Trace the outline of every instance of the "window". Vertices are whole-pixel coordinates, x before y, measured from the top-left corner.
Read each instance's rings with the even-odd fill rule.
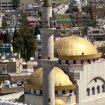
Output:
[[[95,62],[95,59],[93,59],[93,62]]]
[[[69,93],[72,93],[72,90],[69,90]]]
[[[3,67],[3,70],[5,70],[5,67]]]
[[[97,86],[97,93],[100,93],[100,86]]]
[[[41,56],[39,54],[38,59],[41,59]]]
[[[76,60],[73,60],[73,64],[76,64]]]
[[[58,63],[61,64],[61,60],[58,60]]]
[[[56,89],[55,94],[58,94],[58,91]]]
[[[92,87],[92,95],[95,95],[95,89],[96,88]]]
[[[87,96],[90,96],[90,90],[91,89],[87,88]]]
[[[36,94],[36,90],[34,90],[35,95]]]
[[[103,83],[102,88],[102,92],[105,92],[105,85]]]
[[[65,94],[66,93],[65,90],[62,90],[62,94]]]
[[[41,91],[43,90],[40,90],[40,94],[41,96],[43,92]]]
[[[32,90],[28,89],[28,93],[31,93],[31,91]]]
[[[95,82],[97,82],[97,79],[94,79]]]
[[[83,64],[83,62],[85,61],[81,60],[81,64]]]
[[[90,60],[87,60],[88,63],[91,63]]]
[[[23,65],[23,69],[26,69],[27,67],[27,65]]]
[[[40,50],[42,49],[38,49],[38,52],[42,51]]]
[[[65,63],[68,64],[69,64],[69,61],[67,59]]]
[[[51,100],[52,99],[48,98],[48,102],[51,102]]]

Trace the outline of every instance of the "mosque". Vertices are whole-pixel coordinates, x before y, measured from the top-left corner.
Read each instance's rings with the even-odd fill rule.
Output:
[[[105,104],[105,70],[104,72],[105,64],[105,60],[101,58],[101,53],[97,51],[97,49],[87,40],[77,36],[73,35],[73,36],[64,37],[59,39],[55,41],[55,55],[58,59],[56,62],[54,67],[53,70],[55,77],[54,85],[55,87],[55,105],[90,105],[94,103],[94,102],[98,102],[101,100],[103,100],[103,105]],[[43,71],[42,73],[43,68],[38,68],[40,69],[35,70],[33,74],[31,75],[30,76],[29,81],[26,85],[25,83],[25,99],[26,103],[30,103],[33,105],[43,105],[43,89],[42,91],[43,83]],[[97,103],[96,105],[102,105],[102,103],[100,104]]]
[[[51,6],[51,0],[46,0],[44,1],[43,10],[43,15],[42,13],[43,21],[43,29],[41,29],[42,37],[42,58],[40,59],[41,63],[41,67],[40,67],[31,74],[28,81],[24,85],[24,87],[25,103],[33,105],[105,105],[105,70],[104,72],[105,66],[105,59],[101,58],[101,52],[100,52],[94,47],[92,43],[85,39],[81,37],[75,35],[63,37],[58,39],[54,41],[54,30],[50,27],[50,23],[49,19],[52,15]]]

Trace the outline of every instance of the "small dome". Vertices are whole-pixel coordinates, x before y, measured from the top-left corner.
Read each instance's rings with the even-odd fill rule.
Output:
[[[85,39],[74,35],[72,36],[64,37],[59,39],[55,41],[55,56],[59,58],[59,59],[66,60],[71,60],[69,59],[75,60],[79,60],[88,59],[97,58],[101,57],[101,53],[98,53],[97,48],[96,50],[95,46],[92,45],[92,43]]]
[[[57,99],[59,98],[55,99],[55,105],[66,105],[64,101],[61,99]]]
[[[69,76],[68,75],[64,73],[64,71],[57,67],[54,67],[53,71],[54,69],[55,79],[55,86],[66,86],[73,85],[73,84],[69,78]],[[40,68],[35,71],[34,72],[34,73],[30,75],[29,79],[30,83],[36,86],[42,86],[42,84],[43,80],[42,82],[43,76],[42,72],[43,74],[42,69],[42,68]]]

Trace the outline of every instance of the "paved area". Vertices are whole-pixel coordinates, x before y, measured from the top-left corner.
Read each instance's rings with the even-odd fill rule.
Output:
[[[75,104],[78,105],[105,105],[105,97],[103,98],[102,98],[92,101],[86,103],[80,104]]]

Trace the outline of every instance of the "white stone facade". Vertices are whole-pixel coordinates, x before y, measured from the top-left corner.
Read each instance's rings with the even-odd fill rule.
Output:
[[[96,101],[94,100],[99,100],[100,102],[100,104],[95,103],[95,105],[101,105],[102,101],[103,102],[105,103],[105,101],[101,99],[104,98],[105,98],[105,74],[104,70],[105,66],[105,60],[101,60],[103,61],[99,61],[92,63],[88,64],[84,64],[80,66],[77,65],[77,68],[75,64],[75,66],[70,66],[69,71],[70,73],[74,74],[74,79],[76,82],[78,87],[76,88],[78,88],[77,91],[77,103],[79,103],[79,105],[94,105],[92,104]]]
[[[43,105],[43,96],[41,95],[29,94],[25,94],[25,103],[33,105]],[[68,94],[70,95],[66,94],[64,95],[56,95],[56,98],[58,98],[62,99],[65,103],[66,101],[66,105],[75,105],[76,103],[75,104],[76,100],[75,101],[76,97],[75,95]]]

